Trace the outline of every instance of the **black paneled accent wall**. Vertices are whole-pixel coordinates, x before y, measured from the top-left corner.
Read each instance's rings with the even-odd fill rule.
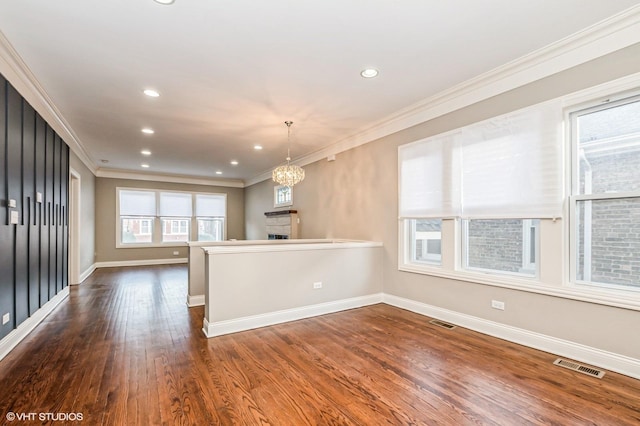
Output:
[[[0,75],[0,164],[2,168],[0,175],[0,317],[0,338],[4,337],[28,318],[68,285],[68,228],[69,148],[60,137],[4,77]],[[8,315],[9,321],[4,323]]]

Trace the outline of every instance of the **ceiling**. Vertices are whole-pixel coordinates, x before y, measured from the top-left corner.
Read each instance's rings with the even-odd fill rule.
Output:
[[[177,0],[171,5],[161,5],[152,0],[64,0],[7,0],[0,2],[0,30],[36,78],[98,171],[112,169],[203,178],[251,180],[283,162],[287,150],[287,129],[283,121],[291,120],[292,158],[302,158],[374,126],[400,110],[575,33],[639,3],[634,0],[589,1],[579,0],[325,0],[321,1],[287,0]],[[381,71],[376,78],[363,79],[359,71],[371,66]],[[161,97],[149,98],[142,93],[147,87],[159,91]],[[140,130],[150,126],[156,133],[146,136]],[[153,153],[147,158],[139,152],[147,148]],[[252,148],[257,144],[264,146],[260,152]]]

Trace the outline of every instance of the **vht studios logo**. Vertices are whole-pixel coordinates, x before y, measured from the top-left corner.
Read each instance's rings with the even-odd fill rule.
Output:
[[[56,413],[47,412],[39,413],[32,412],[28,413],[22,413],[8,412],[5,417],[9,422],[18,421],[51,421],[83,421],[83,413],[66,413],[62,412]]]

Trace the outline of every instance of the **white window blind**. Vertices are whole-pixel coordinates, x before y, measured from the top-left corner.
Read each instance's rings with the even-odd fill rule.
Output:
[[[120,216],[156,216],[156,196],[155,192],[149,191],[121,190],[119,192],[119,206]]]
[[[462,134],[462,216],[469,218],[560,218],[562,211],[562,108],[558,102],[548,102],[491,119],[464,128]]]
[[[441,135],[399,147],[400,216],[404,218],[431,218],[453,217],[458,215],[460,210],[459,201],[459,151],[457,145],[458,132]]]
[[[224,195],[196,194],[196,216],[201,217],[226,217],[226,196]]]
[[[160,216],[165,217],[192,217],[192,196],[190,193],[168,192],[160,192]]]
[[[448,217],[483,218],[551,218],[560,217],[562,210],[562,108],[558,102],[548,102],[458,129],[451,132],[399,147],[399,212],[401,218],[444,218]]]

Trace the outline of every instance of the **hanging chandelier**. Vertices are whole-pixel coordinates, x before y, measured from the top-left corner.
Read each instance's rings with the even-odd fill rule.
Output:
[[[293,123],[292,121],[284,121],[288,129],[288,146],[286,159],[287,163],[274,169],[272,173],[272,180],[283,186],[291,187],[305,179],[305,171],[299,166],[290,164],[291,159],[290,154],[290,130]]]

